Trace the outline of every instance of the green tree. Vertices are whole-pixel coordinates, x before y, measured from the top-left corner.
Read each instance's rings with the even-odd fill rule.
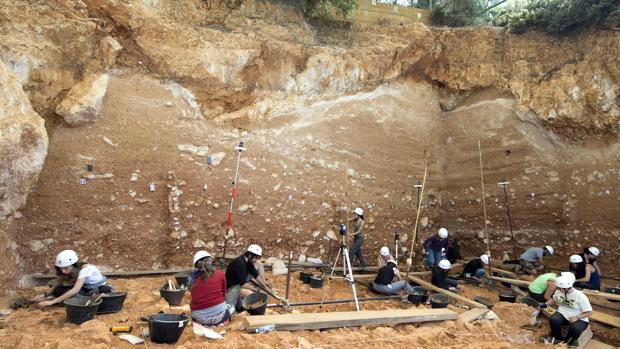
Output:
[[[509,0],[437,0],[433,2],[433,9],[431,13],[431,20],[434,25],[445,25],[453,27],[473,25],[483,23],[488,23],[491,19],[491,11]]]
[[[357,8],[357,0],[303,0],[303,12],[307,17],[316,18],[316,17],[323,18],[330,18],[334,13],[346,18],[353,10]]]

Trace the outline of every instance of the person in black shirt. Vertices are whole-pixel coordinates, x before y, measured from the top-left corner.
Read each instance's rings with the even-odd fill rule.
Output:
[[[461,277],[472,278],[478,279],[485,274],[485,265],[489,265],[489,258],[487,254],[483,254],[479,258],[475,258],[468,261],[464,267],[462,274],[461,272]]]
[[[252,290],[241,288],[254,277],[260,284],[267,285],[262,266],[260,262],[262,251],[260,246],[254,244],[249,246],[246,252],[242,255],[234,259],[227,267],[225,272],[227,292],[226,293],[226,302],[230,309],[236,309],[236,311],[242,311],[241,300],[254,292]]]
[[[412,291],[411,286],[404,280],[402,280],[402,276],[396,266],[396,262],[392,259],[387,261],[386,265],[380,268],[374,281],[373,285],[373,289],[378,292],[382,293],[391,294],[395,294],[404,289],[408,293]]]
[[[457,281],[453,279],[448,277],[448,273],[451,268],[451,263],[446,259],[444,259],[439,262],[437,266],[433,268],[432,272],[432,276],[431,283],[436,286],[448,290],[453,291],[457,291],[460,287]]]

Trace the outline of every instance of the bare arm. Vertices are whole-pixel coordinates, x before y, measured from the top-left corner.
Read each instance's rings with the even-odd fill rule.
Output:
[[[547,289],[544,294],[544,298],[545,300],[549,300],[553,297],[552,296],[556,289],[555,282],[555,281],[548,280],[547,283]]]
[[[602,276],[602,273],[600,268],[597,262],[596,261],[592,263],[592,264],[595,269],[599,274],[599,276]]]
[[[593,267],[590,265],[586,265],[586,273],[584,277],[576,280],[576,282],[589,282],[592,270]]]
[[[401,281],[402,279],[402,277],[400,273],[396,268],[394,271],[394,277],[398,280],[396,281]]]
[[[84,278],[77,280],[72,289],[69,290],[60,296],[54,299],[47,301],[40,302],[36,305],[40,308],[62,302],[67,299],[72,297],[79,293],[80,290],[84,284],[85,280]]]

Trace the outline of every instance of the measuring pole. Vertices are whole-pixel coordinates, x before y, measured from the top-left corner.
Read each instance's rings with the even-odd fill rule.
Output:
[[[497,184],[501,186],[502,186],[505,197],[505,202],[507,213],[509,228],[511,234],[512,244],[512,248],[515,261],[516,259],[517,261],[517,255],[515,245],[515,241],[512,223],[511,212],[509,204],[509,198],[507,192],[507,187],[509,184],[508,180],[503,179]]]
[[[425,168],[422,185],[420,192],[420,200],[418,201],[418,205],[415,224],[414,226],[413,235],[410,252],[409,254],[407,271],[405,280],[408,284],[409,279],[408,278],[411,267],[411,264],[413,260],[412,257],[414,250],[417,237],[417,231],[422,202],[422,198],[425,184],[427,175],[427,166]]]
[[[479,157],[480,169],[480,173],[482,192],[483,213],[484,217],[484,231],[485,235],[486,245],[487,254],[489,258],[488,271],[489,275],[491,275],[491,260],[490,241],[488,233],[487,224],[486,202],[485,197],[485,192],[483,172],[483,163],[482,159],[481,144],[479,139],[478,142]]]
[[[422,188],[422,183],[418,180],[417,180],[415,185],[414,186],[416,189],[416,196],[417,200],[416,202],[420,203],[421,201],[421,196],[420,192]],[[417,265],[417,259],[418,255],[417,254],[414,256],[416,260],[411,262],[414,263],[411,265]]]
[[[232,182],[231,195],[231,199],[229,209],[227,215],[227,224],[225,234],[225,238],[223,251],[222,258],[223,263],[225,263],[226,254],[228,237],[228,233],[232,227],[232,215],[234,204],[234,200],[237,195],[237,182],[238,178],[239,168],[241,153],[246,150],[245,146],[243,141],[240,141],[238,145],[234,149],[238,151],[238,154],[236,168],[234,178]]]

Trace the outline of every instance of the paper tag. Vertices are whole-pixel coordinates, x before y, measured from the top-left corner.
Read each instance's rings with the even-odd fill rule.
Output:
[[[183,321],[180,321],[179,324],[178,328],[179,327],[180,328],[184,326],[184,325]]]

